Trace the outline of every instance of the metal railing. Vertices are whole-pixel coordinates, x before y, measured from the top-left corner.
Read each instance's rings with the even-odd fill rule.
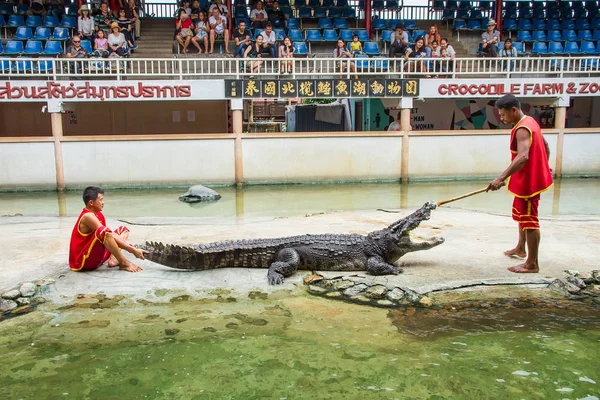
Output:
[[[376,57],[367,58],[338,59],[330,57],[314,57],[287,59],[196,58],[126,59],[67,59],[17,58],[0,60],[0,79],[18,80],[23,79],[68,80],[76,79],[135,80],[143,79],[150,80],[169,79],[173,80],[206,79],[240,79],[252,76],[270,78],[279,74],[285,77],[302,78],[350,77],[417,78],[443,77],[452,78],[467,78],[564,77],[579,77],[600,76],[600,56],[588,57],[527,57],[506,59],[498,58],[414,59]],[[291,74],[281,74],[290,67],[291,63]]]

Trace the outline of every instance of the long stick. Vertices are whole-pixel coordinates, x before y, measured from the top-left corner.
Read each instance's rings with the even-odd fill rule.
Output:
[[[465,198],[487,191],[487,187],[485,188],[468,193],[457,197],[442,201],[436,203],[438,207],[445,204],[459,200]]]

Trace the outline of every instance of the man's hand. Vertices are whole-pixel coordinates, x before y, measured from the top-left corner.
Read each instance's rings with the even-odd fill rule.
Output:
[[[143,260],[145,259],[144,255],[145,251],[137,248],[133,247],[131,254],[132,254],[137,258]]]
[[[486,192],[491,191],[489,190],[494,191],[498,190],[502,187],[505,186],[505,181],[498,178],[497,178],[489,184],[486,190]]]

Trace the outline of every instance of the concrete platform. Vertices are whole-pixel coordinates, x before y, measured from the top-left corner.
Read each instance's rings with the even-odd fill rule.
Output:
[[[412,235],[418,237],[443,236],[447,242],[431,250],[407,254],[401,261],[405,272],[397,276],[372,277],[363,272],[346,273],[375,281],[405,287],[423,293],[455,285],[475,285],[479,282],[490,282],[516,284],[537,284],[546,282],[548,278],[561,277],[566,269],[589,271],[600,268],[598,253],[600,246],[600,217],[577,216],[542,218],[541,272],[537,274],[515,274],[507,271],[507,267],[518,264],[519,260],[506,257],[501,253],[516,244],[517,227],[508,215],[495,215],[443,207],[433,212],[431,220],[424,222]],[[169,293],[189,293],[200,297],[217,289],[226,289],[232,293],[244,294],[256,290],[269,293],[280,290],[299,290],[306,272],[300,272],[278,287],[268,286],[265,269],[227,269],[207,271],[183,272],[145,261],[139,263],[144,272],[132,273],[102,267],[93,272],[77,273],[69,271],[67,265],[69,238],[76,218],[20,217],[0,217],[0,292],[20,283],[49,277],[57,280],[45,295],[48,300],[58,303],[69,302],[79,294],[103,293],[109,296],[118,294],[151,300]],[[131,228],[131,243],[141,243],[146,240],[180,244],[191,244],[231,239],[288,236],[306,233],[366,233],[383,227],[415,210],[402,210],[398,214],[379,211],[329,213],[289,218],[234,218],[229,219],[199,218],[126,218],[122,221],[108,219],[109,226],[115,227],[124,223]],[[341,273],[323,272],[326,277],[341,276]]]

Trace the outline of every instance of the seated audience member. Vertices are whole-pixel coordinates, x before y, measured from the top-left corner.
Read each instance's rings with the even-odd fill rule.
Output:
[[[184,9],[179,9],[179,16],[176,20],[176,28],[178,32],[176,36],[176,39],[183,48],[183,52],[184,54],[188,53],[188,47],[193,36],[194,36],[193,29],[193,24],[187,13]]]
[[[404,28],[402,24],[397,24],[395,30],[390,39],[390,45],[389,56],[394,58],[398,54],[404,55],[406,51],[408,44],[408,33],[404,31]]]
[[[273,4],[273,8],[269,11],[268,12],[268,19],[275,28],[279,28],[284,26],[286,17],[285,17],[284,13],[280,9],[278,1],[274,1]]]
[[[134,38],[135,34],[133,30],[132,31],[132,26],[133,22],[126,18],[126,9],[120,9],[118,13],[119,17],[116,21],[119,26],[121,32],[125,37],[128,44],[129,48],[133,50],[137,49],[137,47],[134,43]]]
[[[127,42],[124,35],[121,32],[118,23],[114,22],[110,25],[111,32],[107,37],[110,55],[115,54],[121,57],[125,56],[127,53]]]
[[[246,48],[250,45],[251,41],[251,37],[250,33],[246,28],[246,22],[242,20],[238,23],[238,29],[234,30],[233,37],[235,44],[236,48],[234,52],[233,56],[241,58],[244,57],[245,52]]]
[[[490,20],[487,25],[487,30],[481,36],[484,56],[491,57],[498,57],[498,45],[500,41],[500,34],[495,28],[496,24],[494,20]]]
[[[352,42],[350,44],[350,49],[353,55],[359,54],[363,52],[363,49],[362,44],[359,40],[359,38],[357,34],[355,34],[354,33]]]
[[[280,63],[280,70],[281,74],[293,74],[293,66],[294,48],[290,37],[286,36],[283,40],[282,44],[279,47],[279,58],[286,59]]]
[[[446,50],[447,56],[448,58],[453,59],[456,57],[456,53],[454,49],[449,43],[447,38],[442,38],[440,42],[440,55],[442,49]]]
[[[78,11],[78,33],[81,39],[86,40],[93,41],[95,33],[95,26],[94,21],[91,17],[89,9],[87,5],[83,5]]]
[[[333,51],[333,57],[341,59],[348,58],[352,58],[352,53],[347,50],[345,42],[343,39],[338,39],[336,47]],[[348,65],[351,72],[356,72],[356,64],[353,62],[348,63],[346,62],[341,62],[339,68],[342,73],[346,71]]]
[[[108,57],[109,53],[108,45],[108,41],[104,34],[104,31],[100,30],[97,32],[97,36],[94,40],[94,51],[92,54],[96,57],[100,57],[104,58]]]
[[[118,18],[118,12],[120,9],[124,7],[124,0],[108,0],[110,9],[114,18]]]
[[[100,6],[100,10],[98,14],[94,17],[95,29],[98,30],[103,30],[107,36],[109,32],[109,26],[112,20],[112,16],[110,12],[106,3],[102,3]]]
[[[218,8],[220,13],[220,14],[225,16],[228,14],[228,10],[226,5],[222,4],[222,1],[220,0],[215,0],[215,2],[214,3],[210,5],[209,10],[208,9],[209,14],[212,14],[212,10],[215,8]]]
[[[78,35],[74,35],[72,39],[71,40],[71,45],[67,47],[65,55],[68,58],[85,58],[86,56],[86,51],[81,45],[81,39]]]
[[[31,0],[30,5],[26,12],[28,16],[36,16],[45,17],[47,13],[44,0]]]
[[[264,10],[262,1],[258,1],[256,4],[256,8],[252,9],[250,14],[251,26],[256,29],[265,29],[268,19],[268,13]]]
[[[518,52],[516,48],[512,46],[512,40],[511,38],[507,38],[504,43],[504,47],[503,48],[500,52],[500,57],[516,57],[518,56]]]
[[[208,38],[210,30],[210,26],[208,24],[206,20],[205,14],[203,11],[199,11],[197,18],[196,29],[196,34],[191,40],[192,44],[198,49],[198,53],[201,54],[202,52],[199,41],[204,44],[205,52],[208,52],[209,48],[209,43]]]
[[[141,22],[139,16],[138,8],[136,4],[136,0],[129,0],[124,8],[126,13],[125,15],[127,19],[129,19],[133,23],[135,30],[135,39],[141,38]]]
[[[200,6],[199,0],[194,0],[192,4],[190,17],[195,25],[197,24],[199,19],[198,18],[199,14],[202,10]]]
[[[276,40],[276,35],[271,24],[267,22],[265,29],[261,34],[263,37],[263,41],[262,45],[263,49],[263,52],[268,52],[271,58],[277,58],[278,50]]]
[[[192,10],[190,6],[190,1],[188,0],[183,0],[181,9],[182,8],[188,15],[189,16],[191,16],[192,12]]]
[[[228,49],[229,37],[229,31],[227,27],[227,19],[225,16],[221,15],[218,7],[212,8],[212,14],[209,19],[210,31],[210,49],[209,53],[213,54],[214,50],[214,43],[216,38],[221,37],[223,38],[226,53],[230,53]]]
[[[260,33],[255,39],[255,43],[247,47],[244,54],[245,59],[246,58],[256,59],[255,60],[248,62],[247,65],[251,73],[260,73],[260,69],[263,64],[262,55],[263,48],[262,46],[263,42],[263,38]],[[251,75],[250,78],[254,78]]]
[[[438,29],[436,25],[432,25],[427,33],[424,38],[425,40],[425,46],[427,47],[431,47],[431,43],[434,41],[440,42],[441,38],[439,34]]]
[[[424,44],[424,40],[423,36],[420,36],[415,39],[415,44],[408,47],[405,53],[405,59],[407,60],[411,59],[426,58],[427,54],[426,48]],[[409,72],[428,72],[427,64],[423,61],[417,61],[415,60],[406,64]]]

